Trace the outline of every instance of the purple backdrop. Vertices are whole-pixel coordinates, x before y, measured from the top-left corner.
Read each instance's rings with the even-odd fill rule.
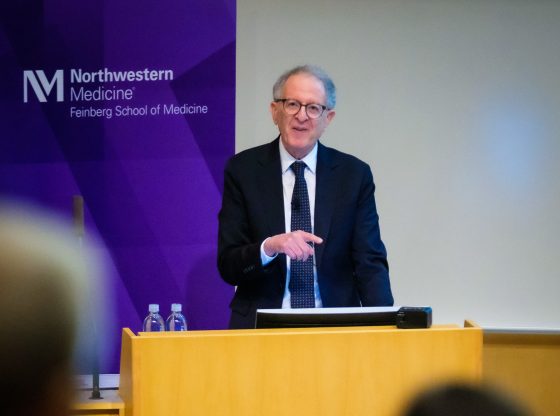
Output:
[[[98,234],[110,253],[111,296],[115,301],[115,333],[108,336],[112,354],[101,367],[102,372],[117,372],[121,326],[139,330],[149,303],[158,303],[166,315],[172,302],[182,302],[190,330],[226,328],[232,289],[221,281],[216,268],[217,214],[220,208],[224,163],[234,152],[235,59],[235,0],[172,0],[158,2],[139,0],[102,1],[96,0],[28,0],[2,2],[0,20],[0,194],[24,198],[70,217],[72,195],[81,194],[85,199],[87,232]]]

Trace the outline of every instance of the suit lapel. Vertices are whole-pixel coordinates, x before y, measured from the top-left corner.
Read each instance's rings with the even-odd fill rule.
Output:
[[[262,155],[259,159],[260,169],[258,179],[262,197],[262,206],[268,222],[269,235],[271,236],[285,232],[285,224],[281,165],[279,153],[279,139],[277,138],[266,147]]]
[[[315,251],[317,268],[320,268],[325,245],[327,241],[336,200],[338,186],[335,171],[336,164],[332,157],[332,153],[330,149],[319,143],[317,159],[316,188],[315,203],[314,226],[314,234],[326,240],[323,244],[316,246]]]

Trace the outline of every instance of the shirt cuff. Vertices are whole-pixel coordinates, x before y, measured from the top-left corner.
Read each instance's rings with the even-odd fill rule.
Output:
[[[278,253],[271,257],[266,254],[264,248],[264,243],[271,237],[268,237],[268,238],[264,240],[260,247],[261,259],[262,265],[265,266],[268,264],[277,257]]]

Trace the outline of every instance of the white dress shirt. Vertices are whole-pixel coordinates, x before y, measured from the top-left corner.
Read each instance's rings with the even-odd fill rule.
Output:
[[[283,145],[282,140],[279,140],[279,145],[282,173],[283,196],[285,219],[285,228],[286,232],[291,232],[291,202],[293,190],[295,183],[295,173],[289,168],[297,159],[290,155]],[[318,143],[316,143],[312,150],[301,160],[307,165],[304,175],[306,181],[309,199],[311,217],[312,233],[314,229],[315,196],[316,182],[316,172]],[[290,258],[286,255],[287,267],[286,286],[282,304],[282,308],[291,308],[289,287],[290,277]],[[317,279],[317,271],[315,261],[313,266],[314,284],[315,307],[320,308],[322,306]],[[271,257],[266,255],[264,251],[264,240],[261,246],[261,258],[263,266],[272,261],[276,256]]]

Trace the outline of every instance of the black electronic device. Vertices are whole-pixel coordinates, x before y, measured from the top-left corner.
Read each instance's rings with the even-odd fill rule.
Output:
[[[291,309],[257,309],[255,328],[289,328],[322,327],[369,326],[396,326],[401,329],[422,328],[430,328],[432,323],[432,307],[422,307],[398,306],[396,307],[358,307],[336,308],[313,308]]]
[[[432,324],[432,307],[405,307],[400,308],[396,315],[396,326],[403,329],[426,328],[430,328]]]

